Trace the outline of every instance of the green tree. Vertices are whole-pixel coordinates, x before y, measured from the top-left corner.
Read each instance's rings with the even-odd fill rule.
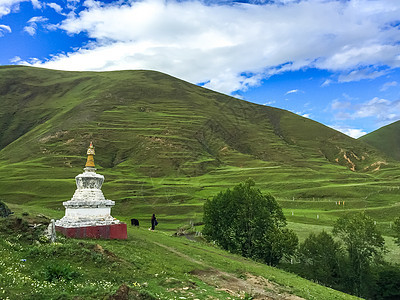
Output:
[[[333,233],[342,240],[346,249],[348,263],[346,264],[347,268],[347,272],[343,277],[349,291],[359,296],[364,295],[368,295],[372,287],[374,280],[371,268],[372,264],[378,265],[383,259],[382,255],[385,250],[384,239],[374,223],[373,219],[367,216],[363,213],[352,215],[347,215],[338,219],[334,224]]]
[[[396,218],[398,219],[395,219],[394,223],[394,227],[393,227],[395,234],[395,241],[398,246],[400,246],[400,217]]]
[[[308,278],[312,279],[333,287],[337,287],[340,277],[339,267],[342,255],[340,243],[335,241],[331,235],[324,231],[321,231],[318,235],[311,233],[299,247],[298,256],[300,263],[302,266],[302,274]]]
[[[294,232],[285,228],[286,224],[286,220],[280,206],[272,195],[263,195],[259,189],[254,188],[255,183],[251,179],[236,186],[232,190],[228,189],[218,194],[204,204],[204,225],[203,233],[208,240],[214,241],[223,248],[233,253],[237,253],[243,256],[261,260],[266,263],[272,265],[276,265],[283,256],[289,256],[293,254],[298,244],[298,240]]]
[[[388,299],[386,300],[392,299],[392,300],[396,299],[400,299],[400,270],[398,266],[394,265],[387,264],[380,267],[377,273],[378,273],[376,285],[376,289],[373,296],[373,299]]]

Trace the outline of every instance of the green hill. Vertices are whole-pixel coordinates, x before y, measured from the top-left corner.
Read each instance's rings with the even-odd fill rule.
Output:
[[[397,204],[398,167],[375,148],[316,122],[284,110],[251,103],[211,91],[158,72],[150,71],[83,72],[68,72],[16,66],[2,66],[0,72],[0,197],[6,202],[63,210],[62,201],[70,199],[75,189],[74,177],[82,171],[89,142],[93,141],[96,151],[95,159],[99,173],[105,175],[106,179],[103,190],[106,197],[116,201],[115,214],[143,218],[154,212],[164,218],[171,230],[190,220],[201,220],[203,200],[252,176],[260,189],[274,194],[282,205],[289,220],[296,223],[311,224],[316,222],[317,213],[319,225],[331,225],[333,220],[346,209],[370,209],[382,222],[390,222],[392,214],[399,213]],[[337,200],[346,202],[346,207],[338,206]]]
[[[362,141],[368,144],[373,146],[381,151],[387,155],[387,156],[399,161],[400,161],[400,121],[398,121],[383,127],[359,138]]]
[[[97,160],[102,167],[109,168],[127,166],[139,173],[158,177],[173,174],[192,176],[202,174],[223,165],[241,165],[250,160],[256,160],[302,166],[306,158],[321,159],[332,163],[346,166],[354,170],[361,170],[376,162],[379,155],[364,145],[334,130],[313,121],[279,109],[253,104],[216,93],[157,72],[143,71],[129,71],[100,73],[78,72],[64,72],[22,67],[2,67],[0,80],[1,104],[1,158],[12,163],[46,155],[51,159],[58,153],[64,156],[76,156],[83,152],[89,140],[93,140],[99,150]],[[29,141],[29,148],[22,146]]]
[[[399,165],[374,147],[349,137],[314,121],[280,109],[250,103],[211,91],[158,72],[148,71],[88,72],[67,72],[16,66],[2,66],[0,72],[0,196],[18,216],[43,214],[56,219],[64,215],[62,202],[71,198],[75,189],[74,177],[81,172],[86,160],[86,149],[92,140],[96,149],[95,163],[99,173],[106,175],[103,190],[106,197],[117,202],[111,214],[125,222],[134,217],[147,227],[151,213],[157,213],[160,232],[129,228],[129,241],[62,241],[61,245],[41,245],[32,247],[17,237],[4,235],[0,243],[0,253],[7,263],[0,263],[0,274],[9,274],[8,278],[23,278],[17,282],[6,281],[9,287],[27,297],[53,293],[56,299],[64,289],[67,294],[104,296],[113,292],[126,280],[132,290],[165,299],[184,297],[206,299],[210,295],[217,299],[243,291],[258,281],[257,292],[266,291],[265,297],[317,299],[321,295],[326,299],[346,299],[351,297],[322,287],[293,275],[246,260],[205,244],[171,237],[181,225],[201,221],[203,200],[252,176],[261,191],[270,192],[278,199],[288,220],[288,226],[297,233],[301,242],[311,232],[329,231],[335,219],[348,212],[364,211],[375,219],[379,228],[387,235],[391,235],[391,223],[400,213],[398,197],[400,184]],[[55,256],[59,262],[68,262],[71,269],[65,270],[67,276],[79,273],[79,278],[57,289],[42,278]],[[392,238],[386,237],[389,242],[388,260],[398,262],[399,254]],[[37,287],[25,293],[27,285]],[[26,259],[27,269],[20,261]],[[85,270],[80,269],[84,261]]]

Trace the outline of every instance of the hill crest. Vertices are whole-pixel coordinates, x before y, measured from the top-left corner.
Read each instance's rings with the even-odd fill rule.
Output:
[[[112,151],[100,157],[99,163],[106,167],[114,167],[134,154],[126,152],[133,151],[140,152],[162,148],[183,153],[194,161],[200,157],[205,157],[217,164],[222,162],[229,152],[236,152],[242,155],[249,155],[259,160],[283,163],[299,161],[307,155],[324,157],[330,162],[347,166],[353,170],[363,170],[380,161],[370,157],[377,154],[366,146],[343,134],[314,121],[296,115],[290,112],[275,108],[263,106],[240,100],[211,91],[154,71],[120,71],[95,73],[85,72],[65,72],[24,67],[14,68],[1,67],[0,93],[2,101],[0,149],[2,158],[16,159],[7,153],[14,147],[10,143],[22,143],[31,135],[35,136],[35,146],[50,152],[65,146],[67,151],[61,151],[70,155],[78,154],[90,138],[100,147],[109,148],[110,144],[116,158],[111,159]],[[120,142],[136,142],[137,148],[125,149],[126,145],[114,146],[115,137],[120,138]],[[169,156],[170,160],[179,167],[183,165],[183,160]],[[124,130],[124,136],[118,135],[120,130]]]
[[[275,168],[285,168],[299,174],[342,173],[344,169],[367,172],[377,170],[387,162],[385,156],[370,146],[314,121],[280,109],[256,104],[233,98],[183,81],[155,71],[70,72],[24,67],[0,67],[0,74],[0,167],[0,178],[19,178],[22,173],[39,178],[45,174],[45,169],[52,168],[57,174],[55,178],[65,179],[79,171],[83,165],[82,158],[90,140],[97,149],[96,162],[98,167],[111,174],[128,174],[131,178],[124,181],[111,175],[115,191],[123,198],[136,197],[132,190],[138,188],[137,178],[189,178],[208,175],[231,169],[245,176],[241,170],[258,168],[262,177]],[[20,192],[12,191],[19,196]],[[37,194],[31,190],[29,194]]]
[[[400,120],[380,128],[370,133],[359,138],[362,141],[374,147],[384,153],[389,157],[398,161],[400,161]]]

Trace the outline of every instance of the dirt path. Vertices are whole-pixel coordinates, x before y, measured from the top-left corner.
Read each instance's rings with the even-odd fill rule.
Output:
[[[224,291],[235,297],[243,297],[247,294],[258,300],[264,299],[268,300],[272,299],[281,300],[304,300],[304,299],[295,295],[289,294],[279,285],[270,281],[263,277],[254,275],[246,272],[243,277],[238,277],[229,273],[221,271],[201,261],[199,261],[181,252],[176,249],[157,242],[153,242],[158,246],[164,248],[173,253],[189,261],[207,268],[207,270],[194,270],[189,273],[194,276],[195,276],[209,285],[216,287],[216,289]],[[203,250],[202,249],[195,247],[198,249]]]

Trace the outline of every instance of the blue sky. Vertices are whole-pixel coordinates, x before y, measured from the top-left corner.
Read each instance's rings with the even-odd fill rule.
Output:
[[[188,1],[152,0],[133,1],[55,0],[0,0],[0,65],[20,64],[64,70],[79,70],[100,71],[134,69],[157,70],[202,86],[252,102],[286,109],[334,128],[356,138],[400,119],[400,1],[394,0],[268,0],[235,1],[219,0]]]

